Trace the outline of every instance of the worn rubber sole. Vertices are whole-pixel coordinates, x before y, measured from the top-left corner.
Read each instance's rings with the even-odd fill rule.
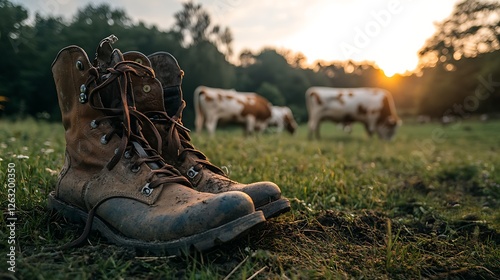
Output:
[[[133,248],[142,252],[150,253],[154,255],[174,255],[179,256],[190,252],[194,250],[202,252],[210,249],[218,245],[234,239],[247,231],[253,227],[265,221],[265,218],[262,211],[258,211],[239,218],[216,228],[211,229],[201,233],[173,240],[165,241],[148,241],[129,238],[124,236],[109,226],[96,215],[93,220],[92,229],[100,232],[108,241],[117,245]],[[59,212],[70,221],[76,223],[81,223],[87,220],[87,213],[56,198],[54,192],[51,192],[48,197],[48,208]]]
[[[256,211],[262,211],[266,219],[267,219],[278,216],[283,213],[290,211],[291,209],[290,203],[288,199],[284,198],[281,198],[277,200],[269,203],[257,208]]]

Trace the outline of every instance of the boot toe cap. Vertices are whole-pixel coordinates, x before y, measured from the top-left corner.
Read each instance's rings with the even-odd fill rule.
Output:
[[[245,185],[240,189],[251,197],[256,209],[264,205],[277,200],[281,198],[281,191],[279,187],[275,183],[267,181],[261,181],[263,182],[258,182]]]
[[[171,207],[166,207],[160,204],[152,206],[147,205],[130,199],[118,198],[108,200],[99,207],[98,214],[120,233],[131,238],[146,240],[169,240],[201,233],[208,230],[218,227],[242,217],[255,212],[255,209],[251,199],[247,194],[232,191],[221,194],[213,195],[207,195],[199,198],[196,202],[187,204],[183,207],[178,207],[173,212]]]

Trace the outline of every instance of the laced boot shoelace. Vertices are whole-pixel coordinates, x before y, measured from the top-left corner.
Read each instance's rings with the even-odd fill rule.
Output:
[[[221,169],[210,162],[205,154],[195,148],[191,143],[191,139],[189,134],[190,130],[183,126],[181,121],[180,116],[186,105],[184,100],[182,103],[177,112],[173,117],[168,116],[167,112],[159,111],[147,112],[146,115],[149,116],[152,122],[166,125],[168,131],[165,144],[169,155],[176,155],[178,160],[182,162],[188,154],[195,154],[197,165],[194,167],[195,171],[200,171],[203,167],[206,167],[213,172],[227,178],[226,174]]]
[[[142,127],[147,126],[154,132],[157,138],[158,148],[161,149],[161,138],[154,125],[148,117],[142,113],[136,110],[135,106],[129,106],[129,99],[133,100],[133,96],[130,88],[129,75],[146,76],[154,76],[153,72],[148,68],[134,62],[128,61],[118,62],[113,68],[108,68],[105,75],[100,74],[97,68],[92,68],[90,72],[90,76],[85,85],[87,89],[91,86],[95,86],[88,96],[89,105],[94,109],[103,112],[106,116],[93,120],[91,125],[94,129],[102,122],[107,122],[111,125],[113,129],[101,138],[101,143],[105,144],[115,135],[121,136],[121,141],[119,147],[115,150],[115,154],[111,159],[106,166],[107,170],[112,170],[122,157],[129,159],[133,158],[133,152],[136,152],[138,156],[132,165],[131,172],[137,172],[143,163],[147,164],[152,170],[148,176],[146,185],[142,189],[143,194],[148,195],[157,187],[163,184],[174,183],[182,184],[191,187],[189,181],[184,177],[173,166],[166,164],[156,150],[149,146],[148,142],[143,136],[140,131]],[[119,96],[112,96],[118,99],[119,104],[115,107],[97,106],[95,100],[97,99],[93,96],[115,81],[119,84],[120,92]],[[103,199],[95,204],[89,212],[85,227],[81,236],[75,240],[61,247],[61,249],[77,246],[86,240],[91,230],[94,216],[99,205],[108,199]],[[103,82],[98,80],[104,78]],[[109,94],[114,94],[114,92],[109,92]]]

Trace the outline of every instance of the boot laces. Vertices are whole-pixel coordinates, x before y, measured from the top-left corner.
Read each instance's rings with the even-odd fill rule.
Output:
[[[208,160],[207,156],[197,149],[191,144],[191,138],[189,134],[190,130],[183,126],[181,119],[182,112],[186,106],[185,100],[183,101],[177,112],[172,118],[165,112],[161,112],[157,111],[153,112],[148,112],[145,114],[149,116],[153,123],[161,123],[167,125],[167,134],[165,146],[169,155],[175,155],[178,161],[183,162],[188,155],[196,155],[195,162],[198,163],[194,167],[195,171],[201,170],[204,166],[213,172],[223,176],[227,177],[225,173],[218,167],[213,164]]]
[[[185,183],[182,176],[173,166],[164,163],[162,158],[157,151],[161,148],[162,144],[161,137],[151,120],[144,114],[138,111],[136,107],[129,105],[129,102],[133,104],[133,95],[130,86],[130,82],[129,75],[134,75],[142,77],[146,76],[150,76],[154,77],[154,72],[149,68],[135,62],[127,61],[118,62],[113,68],[108,68],[109,76],[89,93],[89,98],[90,104],[94,109],[102,111],[110,115],[101,118],[108,118],[112,124],[113,130],[109,133],[105,135],[110,138],[115,134],[121,134],[121,142],[113,157],[106,166],[110,171],[124,155],[126,152],[130,153],[134,151],[139,155],[135,163],[136,167],[146,162],[151,167],[152,171],[155,175],[164,174],[168,176],[162,176],[162,181],[169,177],[175,181],[173,182]],[[119,83],[120,87],[119,105],[115,107],[100,107],[94,103],[96,99],[92,96],[115,80]],[[148,127],[155,135],[158,147],[152,148],[141,132],[142,127]],[[118,79],[123,76],[126,79]],[[138,150],[140,146],[143,150]],[[153,185],[160,185],[163,183],[155,184]],[[113,95],[113,92],[108,93]]]
[[[94,120],[95,125],[107,121],[113,129],[102,137],[101,141],[110,141],[115,134],[121,136],[121,141],[113,156],[106,166],[108,170],[112,170],[120,160],[123,157],[133,160],[132,168],[138,170],[142,164],[146,164],[152,169],[148,175],[146,184],[143,189],[143,194],[148,195],[157,187],[166,183],[177,183],[192,187],[189,181],[174,167],[165,163],[157,151],[148,144],[141,132],[142,127],[146,126],[152,130],[157,138],[157,143],[161,149],[161,138],[152,121],[145,115],[137,110],[135,106],[131,106],[129,102],[133,104],[133,95],[130,86],[129,75],[146,76],[155,76],[150,69],[135,62],[125,61],[117,63],[113,68],[106,69],[107,74],[103,75],[95,68],[90,68],[90,76],[85,84],[88,89],[91,85],[95,86],[89,94],[89,104],[94,109],[104,112],[106,116]],[[61,249],[77,246],[87,239],[93,224],[93,220],[98,206],[108,199],[103,199],[95,204],[89,211],[84,231],[79,238],[61,247]],[[98,104],[96,96],[100,94],[113,94],[113,100],[119,101],[113,105]],[[102,90],[110,85],[114,81],[118,81],[120,93],[117,97],[115,91],[108,91]],[[135,151],[137,157],[132,157]]]

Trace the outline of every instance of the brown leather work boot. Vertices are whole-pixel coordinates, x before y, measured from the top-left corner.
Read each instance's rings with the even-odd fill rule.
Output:
[[[193,146],[187,129],[181,124],[182,112],[185,106],[182,96],[181,84],[184,73],[180,68],[175,58],[167,52],[157,52],[145,58],[143,54],[136,52],[129,52],[124,54],[126,60],[136,61],[153,68],[157,77],[162,84],[164,96],[166,112],[152,111],[143,107],[145,103],[137,102],[138,110],[149,116],[155,125],[161,136],[163,143],[160,153],[165,160],[176,168],[189,180],[197,191],[212,193],[223,193],[229,191],[240,191],[249,195],[252,199],[256,210],[261,210],[266,218],[274,217],[290,210],[290,203],[286,198],[282,198],[280,188],[274,183],[265,181],[248,184],[239,183],[228,178],[221,169],[212,164],[203,153]]]
[[[161,85],[150,69],[134,62],[122,61],[121,53],[109,47],[113,37],[108,37],[99,45],[96,59],[93,66],[82,48],[70,45],[60,51],[52,65],[52,69],[65,130],[66,146],[66,158],[58,179],[55,191],[49,194],[48,201],[49,208],[57,210],[72,221],[86,221],[84,234],[69,245],[76,245],[85,240],[90,230],[96,230],[113,243],[159,254],[180,254],[191,249],[203,251],[230,240],[265,220],[261,211],[256,212],[250,196],[240,192],[229,192],[221,194],[202,193],[194,190],[189,182],[173,167],[166,164],[144,137],[140,130],[147,130],[157,137],[156,145],[161,144],[161,139],[148,117],[136,110],[135,99],[146,95],[151,101],[148,105],[151,110],[164,110]],[[133,80],[141,80],[141,92],[137,91]],[[109,68],[102,61],[106,56],[113,67]]]

